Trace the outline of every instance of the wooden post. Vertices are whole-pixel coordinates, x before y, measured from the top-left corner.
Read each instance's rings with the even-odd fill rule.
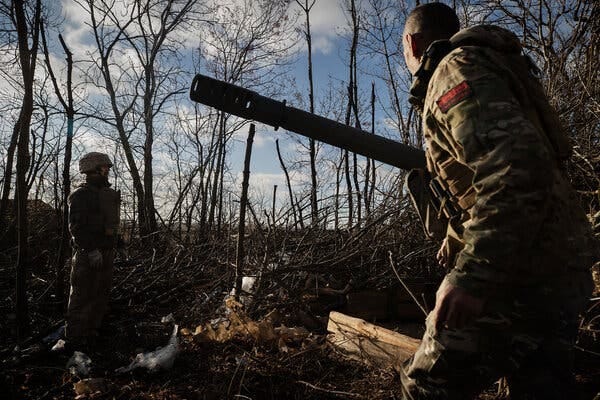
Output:
[[[248,191],[250,171],[250,164],[253,140],[255,133],[255,125],[251,123],[247,139],[244,164],[242,187],[240,202],[239,220],[238,231],[238,236],[236,252],[235,287],[235,297],[238,301],[242,285],[243,271],[243,266],[245,254],[244,249],[245,221],[246,208],[248,200]]]
[[[276,211],[275,213],[276,207],[276,201],[277,189],[277,185],[274,185],[273,190],[272,207],[271,214],[273,223],[273,227],[275,227],[276,215]]]

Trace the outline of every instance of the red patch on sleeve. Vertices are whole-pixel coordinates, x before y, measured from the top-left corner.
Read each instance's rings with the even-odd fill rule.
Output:
[[[464,81],[459,84],[442,95],[436,102],[440,110],[445,113],[451,108],[465,99],[471,95],[472,91],[470,87],[466,81]]]

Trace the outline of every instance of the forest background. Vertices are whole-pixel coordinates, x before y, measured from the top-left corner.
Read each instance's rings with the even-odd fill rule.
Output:
[[[296,107],[417,147],[423,147],[419,119],[406,100],[411,78],[404,64],[400,37],[406,15],[418,2],[398,0],[159,0],[106,0],[18,1],[0,0],[0,266],[5,276],[15,283],[2,303],[13,340],[30,337],[31,306],[39,318],[37,303],[46,299],[58,309],[64,308],[69,251],[67,196],[81,179],[76,162],[87,151],[105,151],[114,161],[111,183],[122,192],[122,234],[131,254],[155,260],[157,250],[171,269],[189,254],[187,280],[197,278],[197,266],[211,259],[226,278],[226,287],[240,286],[242,275],[266,276],[264,286],[294,286],[283,282],[288,273],[347,274],[353,282],[373,282],[373,277],[390,276],[388,260],[399,262],[401,275],[436,276],[431,258],[437,245],[426,242],[402,186],[404,172],[330,146],[259,124],[254,139],[248,198],[240,204],[244,150],[250,122],[192,102],[187,94],[193,77],[197,72],[253,90]],[[540,78],[575,148],[567,170],[593,225],[599,226],[600,194],[600,4],[592,0],[525,0],[503,1],[456,0],[444,2],[456,9],[464,27],[482,23],[498,24],[515,32],[540,70]],[[41,270],[50,276],[40,296],[33,296]],[[149,292],[161,284],[156,282],[145,288]]]

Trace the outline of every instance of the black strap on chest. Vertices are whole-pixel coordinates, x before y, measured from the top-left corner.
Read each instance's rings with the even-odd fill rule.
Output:
[[[410,91],[409,102],[418,109],[422,109],[429,82],[435,70],[443,58],[452,51],[454,47],[449,40],[437,40],[432,43],[423,54],[422,60],[419,68],[414,75],[414,79]]]

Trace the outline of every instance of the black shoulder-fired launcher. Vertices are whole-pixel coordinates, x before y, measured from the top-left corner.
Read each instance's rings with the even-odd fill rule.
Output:
[[[203,75],[197,74],[193,80],[190,92],[190,97],[193,101],[204,104],[245,119],[257,121],[272,126],[276,129],[280,127],[299,134],[376,160],[405,170],[425,168],[425,158],[424,151],[381,136],[375,135],[367,132],[287,105],[285,101],[280,102],[260,95],[253,91]]]
[[[190,97],[193,101],[204,104],[245,119],[257,121],[272,126],[277,130],[280,127],[299,134],[364,156],[406,170],[413,170],[407,175],[406,182],[414,204],[424,225],[426,233],[431,237],[439,237],[445,230],[445,222],[438,220],[442,212],[447,217],[451,217],[455,210],[450,209],[451,202],[445,201],[444,195],[437,186],[433,186],[425,169],[426,164],[424,151],[381,136],[376,135],[296,108],[287,106],[285,101],[280,102],[260,95],[253,91],[203,75],[197,74],[193,80],[190,91]]]

